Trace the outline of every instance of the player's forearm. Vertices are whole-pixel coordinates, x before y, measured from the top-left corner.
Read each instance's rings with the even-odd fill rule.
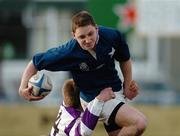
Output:
[[[124,84],[127,85],[125,84],[130,84],[130,83],[132,80],[132,71],[131,60],[129,59],[128,61],[122,62],[120,64],[121,69],[124,79]]]
[[[95,98],[92,102],[90,102],[85,110],[81,120],[80,127],[80,131],[81,135],[91,135],[97,123],[101,112],[103,107],[104,103],[103,101],[99,101],[99,100]]]
[[[20,91],[24,89],[27,88],[28,82],[29,80],[32,76],[33,75],[36,73],[37,73],[37,71],[33,63],[32,62],[31,60],[27,66],[24,71],[21,79],[21,83],[19,88],[19,92]]]
[[[89,111],[91,113],[96,116],[99,116],[102,110],[104,103],[105,102],[96,98],[88,104],[86,110],[84,111]]]

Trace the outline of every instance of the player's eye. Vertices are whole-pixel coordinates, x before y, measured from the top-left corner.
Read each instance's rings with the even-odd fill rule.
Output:
[[[91,32],[87,34],[89,35],[87,36],[92,36],[93,34],[93,32]]]
[[[82,40],[86,38],[85,37],[84,35],[80,35],[82,36],[78,36],[80,37],[78,38]]]

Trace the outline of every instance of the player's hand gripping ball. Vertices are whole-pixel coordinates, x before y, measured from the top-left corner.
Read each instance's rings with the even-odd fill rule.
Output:
[[[33,87],[32,92],[31,92],[33,96],[44,96],[44,97],[50,93],[52,89],[52,83],[50,79],[46,74],[42,73],[38,73],[34,75],[30,78],[30,79],[28,83],[28,86],[32,86]]]

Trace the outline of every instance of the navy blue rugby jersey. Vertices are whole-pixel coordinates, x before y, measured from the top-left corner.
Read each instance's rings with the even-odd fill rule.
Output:
[[[99,39],[96,45],[96,59],[87,51],[82,49],[76,40],[74,39],[69,40],[68,42],[58,47],[50,49],[45,52],[36,54],[33,58],[33,62],[38,71],[43,69],[51,71],[70,71],[75,82],[78,87],[79,87],[80,91],[81,98],[88,102],[95,98],[99,93],[103,89],[107,87],[112,87],[114,91],[118,91],[122,89],[121,85],[122,83],[115,68],[115,60],[120,62],[129,60],[130,56],[128,46],[126,42],[121,33],[117,30],[101,26],[99,28]]]

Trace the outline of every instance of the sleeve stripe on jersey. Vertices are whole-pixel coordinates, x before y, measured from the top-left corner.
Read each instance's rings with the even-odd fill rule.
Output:
[[[82,136],[86,136],[87,135],[88,136],[92,134],[93,130],[89,129],[84,123],[81,123],[80,126],[80,133]]]
[[[80,131],[80,124],[78,124],[78,125],[75,129],[75,136],[81,136]]]
[[[68,136],[69,134],[69,133],[74,125],[76,121],[76,117],[65,129],[64,131]]]
[[[88,136],[92,134],[93,130],[89,129],[88,127],[81,122],[82,123],[79,123],[75,129],[75,130],[74,133],[75,131],[75,136]]]
[[[75,108],[69,107],[65,107],[66,111],[72,116],[74,117],[72,118],[76,118],[80,116],[81,112],[74,109]]]
[[[99,116],[93,115],[95,114],[90,113],[88,109],[86,109],[82,117],[82,121],[84,124],[85,125],[92,130],[94,129],[98,120]]]

